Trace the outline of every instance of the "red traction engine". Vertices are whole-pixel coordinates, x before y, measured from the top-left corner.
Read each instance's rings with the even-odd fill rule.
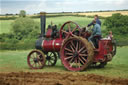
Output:
[[[36,49],[31,51],[28,55],[27,58],[27,62],[30,68],[35,69],[40,69],[44,67],[45,65],[48,66],[53,66],[56,64],[57,60],[57,56],[60,56],[61,61],[65,68],[71,71],[80,71],[85,70],[88,66],[93,65],[97,65],[100,67],[104,67],[107,63],[107,62],[112,60],[113,57],[116,53],[116,44],[112,38],[113,37],[107,36],[111,38],[103,38],[99,40],[98,41],[98,48],[93,47],[93,43],[88,42],[88,38],[90,35],[90,34],[86,28],[85,29],[80,28],[80,27],[77,23],[70,21],[64,23],[61,27],[59,31],[56,25],[52,26],[53,25],[49,25],[47,29],[47,32],[45,32],[45,26],[46,18],[45,13],[41,13],[41,34],[39,38],[36,42],[35,47]]]

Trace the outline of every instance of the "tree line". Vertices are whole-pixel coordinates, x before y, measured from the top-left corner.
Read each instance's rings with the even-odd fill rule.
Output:
[[[28,49],[33,49],[35,45],[35,41],[36,41],[40,34],[40,24],[39,22],[35,22],[33,19],[29,18],[24,15],[26,13],[21,13],[22,15],[13,22],[12,21],[11,27],[11,31],[8,33],[6,33],[0,34],[0,50],[16,50],[23,49],[21,50]],[[124,15],[122,15],[118,13],[119,14],[113,14],[112,16],[105,19],[104,24],[106,26],[106,30],[102,32],[104,33],[103,34],[107,35],[108,33],[108,31],[112,31],[114,35],[114,37],[117,41],[117,44],[120,46],[124,46],[128,45],[128,16]]]
[[[106,31],[110,31],[110,29],[113,33],[113,34],[117,41],[117,44],[121,46],[128,45],[128,16],[126,15],[122,15],[119,13],[115,13],[117,14],[113,14],[111,17],[107,17],[105,20],[104,24],[106,27]]]

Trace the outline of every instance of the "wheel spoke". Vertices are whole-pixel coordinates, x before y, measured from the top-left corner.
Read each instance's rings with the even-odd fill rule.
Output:
[[[70,33],[71,31],[71,27],[69,22],[68,24],[68,29]]]
[[[78,59],[78,66],[80,69],[80,61]]]
[[[70,67],[73,67],[71,66],[75,63],[74,62],[70,64]]]
[[[79,51],[79,53],[86,47],[83,46]]]
[[[64,53],[67,55],[72,55],[73,57],[73,53]]]
[[[35,63],[35,67],[37,67],[37,63]]]
[[[75,51],[74,49],[71,44],[70,47],[71,48],[74,53]]]
[[[72,48],[75,48],[75,44],[74,46],[73,41],[70,41],[72,46],[74,47]]]
[[[63,30],[62,31],[62,32],[67,34],[69,33]]]
[[[81,56],[82,59],[86,62],[88,61],[84,58],[86,57]]]
[[[65,59],[66,60],[72,58],[74,56],[70,56],[63,59]]]
[[[48,61],[52,64],[51,65],[53,64],[50,60]]]
[[[82,62],[80,63],[84,64],[83,60],[80,59],[82,58],[77,58]]]
[[[78,67],[77,57],[75,60],[76,67]]]
[[[70,52],[73,52],[71,49],[67,48],[64,49],[68,51]]]
[[[76,47],[76,51],[78,51],[78,43],[77,41]]]
[[[79,42],[79,46],[78,50],[80,50],[81,46],[81,42]]]
[[[51,52],[49,56],[50,56],[54,53]]]
[[[38,57],[42,55],[40,54],[41,55],[37,55],[37,57],[40,61],[40,57]]]
[[[56,59],[52,57],[51,56],[51,60],[55,61],[54,60]]]
[[[78,28],[76,27],[77,28],[73,29],[72,33]]]
[[[33,60],[35,57],[33,53],[32,56]]]
[[[83,50],[83,51],[80,52],[83,53],[87,52],[87,50]]]
[[[40,61],[38,62],[39,66],[43,66],[42,65]]]
[[[36,63],[34,63],[34,67],[36,67]]]
[[[69,62],[70,64],[74,58],[72,57]]]
[[[35,63],[32,63],[34,64],[30,64],[33,66],[35,66]]]
[[[79,56],[89,56],[86,54],[79,54]]]
[[[54,60],[49,60],[52,62],[54,62]]]

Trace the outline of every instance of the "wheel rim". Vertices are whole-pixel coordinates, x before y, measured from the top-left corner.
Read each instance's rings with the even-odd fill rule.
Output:
[[[82,41],[78,40],[77,41],[74,37],[74,39],[67,40],[69,41],[65,44],[64,44],[62,49],[61,54],[62,61],[64,65],[68,70],[75,71],[79,71],[84,69],[85,68],[85,64],[87,64],[88,60],[88,51],[86,47]]]
[[[72,34],[78,35],[80,35],[80,30],[79,24],[78,26],[75,22],[69,21],[65,23],[64,23],[61,28],[60,31],[60,37],[65,38],[69,38],[67,37],[74,35]],[[75,34],[76,32],[75,31],[79,32],[79,33]],[[63,37],[63,35],[64,35],[64,36]]]
[[[54,66],[56,64],[57,60],[57,54],[54,52],[48,52],[46,56],[46,65],[49,66]]]
[[[39,69],[43,68],[43,67],[45,63],[45,59],[44,55],[41,51],[37,50],[32,50],[34,51],[30,52],[27,58],[28,66],[29,64],[30,68],[35,69]]]

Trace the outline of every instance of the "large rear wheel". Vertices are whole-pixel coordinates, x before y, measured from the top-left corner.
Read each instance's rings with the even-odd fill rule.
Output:
[[[68,39],[64,40],[64,42],[61,48],[60,52],[61,60],[65,68],[71,71],[81,71],[85,69],[90,64],[93,59],[93,53],[94,55],[93,48],[89,42],[85,39],[81,37],[79,37],[75,36],[77,37],[72,37]]]

